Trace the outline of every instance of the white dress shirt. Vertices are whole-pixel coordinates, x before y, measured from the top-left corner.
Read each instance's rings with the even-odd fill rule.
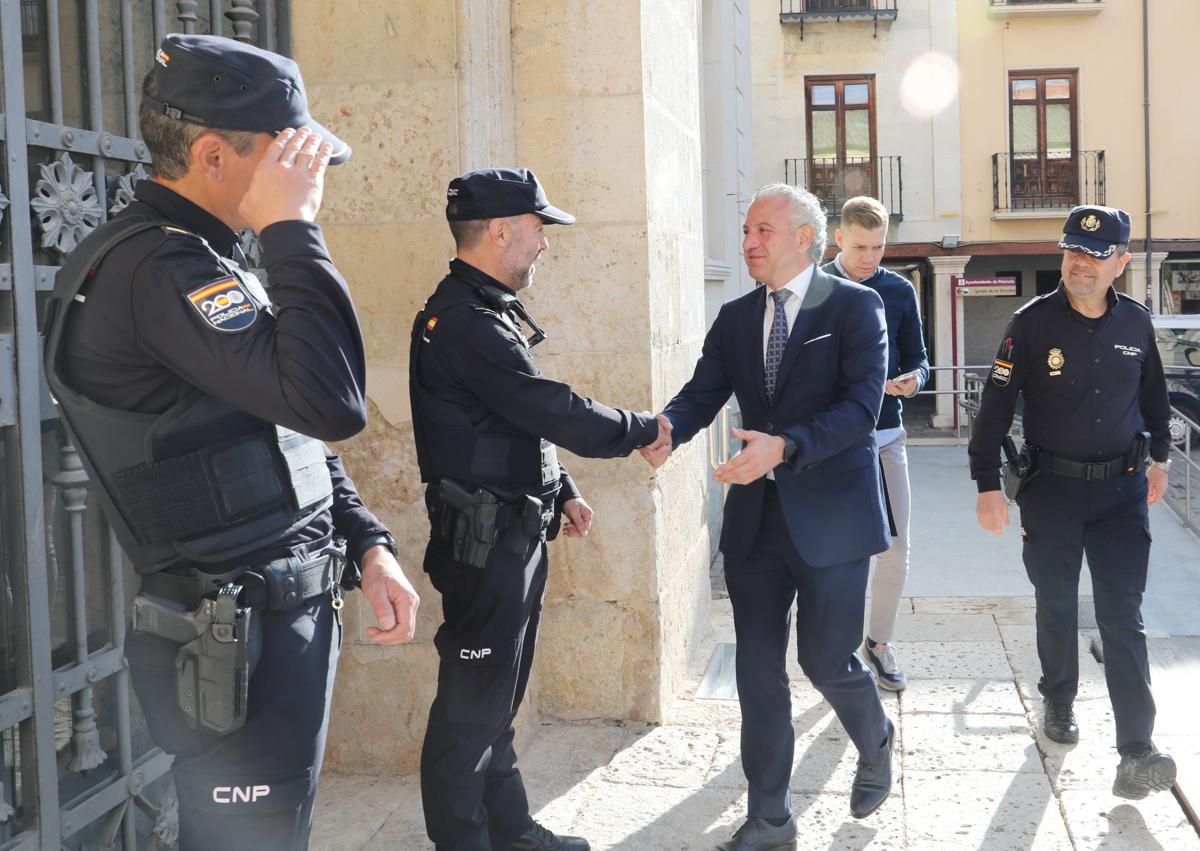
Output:
[[[793,295],[784,302],[784,309],[789,335],[797,317],[814,273],[815,265],[811,263],[807,268],[786,284],[784,288],[789,289]],[[763,323],[763,357],[765,362],[769,336],[774,319],[776,302],[770,295],[771,290],[767,286],[767,292]]]
[[[804,298],[811,282],[816,264],[811,264],[798,275],[786,284],[785,288],[791,291],[792,295],[784,303],[784,310],[789,336],[797,318]],[[767,287],[766,303],[764,311],[763,330],[763,358],[765,363],[769,337],[774,318],[776,301],[770,296],[771,290]],[[766,476],[769,480],[775,480],[774,471],[769,471]],[[780,392],[778,386],[776,392]]]

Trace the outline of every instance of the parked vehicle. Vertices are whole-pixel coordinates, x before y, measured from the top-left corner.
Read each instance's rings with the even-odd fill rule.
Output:
[[[1157,315],[1153,317],[1157,342],[1167,381],[1169,398],[1174,411],[1171,422],[1172,443],[1180,447],[1184,445],[1188,427],[1185,417],[1200,427],[1200,314],[1181,315]],[[1200,443],[1200,431],[1193,429],[1191,443],[1194,448]]]

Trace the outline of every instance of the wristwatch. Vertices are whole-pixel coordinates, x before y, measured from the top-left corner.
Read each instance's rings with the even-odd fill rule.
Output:
[[[1151,459],[1149,462],[1148,466],[1161,470],[1165,473],[1169,472],[1170,467],[1172,463],[1170,459],[1163,461],[1159,461]]]
[[[391,552],[393,556],[398,556],[398,550],[396,542],[392,534],[386,531],[368,537],[360,542],[358,546],[358,561],[368,551],[375,546],[382,545],[388,548]]]

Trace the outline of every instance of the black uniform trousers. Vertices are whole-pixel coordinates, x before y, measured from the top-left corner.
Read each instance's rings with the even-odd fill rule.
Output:
[[[1101,637],[1107,686],[1115,718],[1117,747],[1123,753],[1150,744],[1155,716],[1145,636],[1140,607],[1146,583],[1150,545],[1146,475],[1118,475],[1106,480],[1088,482],[1042,471],[1027,483],[1019,498],[1025,568],[1036,593],[1037,644],[1042,673],[1039,688],[1044,697],[1053,702],[1072,703],[1078,688],[1078,584],[1082,555],[1086,552],[1093,587],[1096,618]]]
[[[742,714],[741,735],[742,766],[748,782],[748,816],[781,819],[791,813],[789,788],[795,741],[786,659],[792,605],[795,601],[798,662],[807,677],[829,703],[861,755],[873,760],[888,737],[887,722],[873,677],[855,653],[862,639],[869,558],[827,567],[813,567],[802,560],[791,541],[775,484],[768,480],[759,530],[753,549],[745,559],[726,559],[725,576],[734,615],[736,642],[736,677]]]
[[[179,645],[142,633],[131,633],[125,645],[133,685],[154,742],[176,758],[172,769],[179,800],[180,851],[219,849],[225,851],[299,851],[308,847],[314,800],[325,747],[330,703],[342,637],[328,593],[285,611],[255,612],[262,626],[262,654],[249,683],[246,724],[226,736],[198,732],[189,726],[176,700],[175,658]]]
[[[547,575],[546,543],[539,536],[521,556],[498,547],[491,552],[484,569],[463,565],[451,559],[448,543],[433,539],[427,549],[425,568],[442,598],[444,621],[435,638],[440,657],[437,694],[432,705],[421,758],[421,790],[427,833],[438,851],[490,851],[495,843],[512,839],[526,831],[533,821],[513,745],[513,722],[524,697],[532,665]]]

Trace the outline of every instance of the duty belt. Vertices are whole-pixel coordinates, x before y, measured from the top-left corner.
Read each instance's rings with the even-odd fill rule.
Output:
[[[1040,449],[1037,462],[1041,468],[1056,474],[1088,481],[1100,481],[1127,472],[1127,466],[1124,456],[1104,461],[1094,462],[1084,462],[1071,459]]]
[[[331,592],[339,596],[342,573],[346,563],[345,544],[339,541],[304,559],[292,557],[280,559],[258,566],[241,566],[222,573],[208,573],[192,569],[186,570],[169,569],[144,576],[140,587],[143,592],[171,600],[190,609],[229,583],[242,587],[238,605],[266,611],[278,611],[294,608],[305,600]]]

